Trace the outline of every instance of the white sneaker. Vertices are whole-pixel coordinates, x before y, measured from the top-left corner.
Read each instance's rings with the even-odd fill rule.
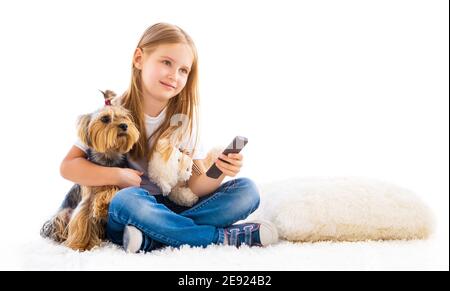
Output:
[[[136,253],[139,251],[143,241],[143,235],[141,231],[135,227],[131,225],[127,225],[124,229],[123,236],[123,246],[124,250],[128,253]]]

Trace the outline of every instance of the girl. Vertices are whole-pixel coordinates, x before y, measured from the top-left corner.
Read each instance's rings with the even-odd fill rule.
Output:
[[[101,167],[86,160],[86,146],[79,141],[73,146],[61,164],[61,176],[78,184],[91,186],[116,185],[121,189],[110,202],[107,226],[107,238],[117,244],[122,245],[127,252],[149,251],[166,245],[176,247],[186,244],[193,246],[205,246],[212,244],[263,246],[276,242],[278,235],[273,225],[264,221],[232,225],[238,221],[244,219],[259,207],[259,194],[256,186],[251,180],[244,178],[235,179],[221,184],[226,176],[234,177],[239,173],[243,158],[241,154],[220,155],[228,164],[218,159],[215,164],[223,173],[219,179],[212,179],[206,176],[202,160],[206,155],[197,137],[198,98],[197,87],[198,70],[196,49],[192,40],[183,30],[176,26],[159,22],[145,31],[136,48],[132,61],[132,74],[130,87],[117,101],[130,111],[141,134],[140,139],[128,155],[130,168]],[[162,195],[160,189],[148,178],[147,165],[153,154],[155,143],[161,136],[170,136],[177,128],[171,125],[171,118],[180,114],[187,117],[188,130],[180,141],[180,149],[191,153],[195,166],[200,171],[194,171],[188,182],[189,189],[200,198],[191,208],[176,205]]]

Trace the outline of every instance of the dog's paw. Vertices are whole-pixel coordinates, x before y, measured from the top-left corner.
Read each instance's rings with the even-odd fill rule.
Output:
[[[172,189],[172,187],[167,183],[162,183],[159,185],[163,195],[165,196],[169,195]]]
[[[184,206],[190,207],[196,203],[198,201],[199,197],[194,194],[188,187],[178,187],[180,188],[176,188],[170,193],[169,198],[170,200],[179,205]]]
[[[215,162],[223,151],[224,151],[225,148],[221,147],[214,147],[208,152],[206,157],[203,161],[205,168],[209,169]]]

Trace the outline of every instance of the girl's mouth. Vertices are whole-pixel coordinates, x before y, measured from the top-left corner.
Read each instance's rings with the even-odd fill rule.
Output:
[[[167,84],[163,82],[160,81],[160,82],[164,87],[172,89],[175,89],[175,87],[169,84]]]

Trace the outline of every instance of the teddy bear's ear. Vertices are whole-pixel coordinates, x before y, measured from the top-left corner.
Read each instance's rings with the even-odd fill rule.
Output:
[[[83,143],[89,147],[91,147],[91,142],[88,136],[89,125],[91,118],[90,114],[86,114],[79,117],[77,128],[78,134],[78,136],[82,143]]]

